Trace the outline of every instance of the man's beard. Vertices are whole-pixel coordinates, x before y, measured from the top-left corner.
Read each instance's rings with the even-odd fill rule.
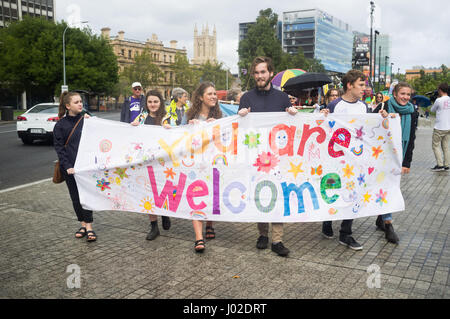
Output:
[[[256,81],[256,88],[259,89],[263,89],[267,87],[271,80],[270,77],[261,87],[258,83],[260,82]]]

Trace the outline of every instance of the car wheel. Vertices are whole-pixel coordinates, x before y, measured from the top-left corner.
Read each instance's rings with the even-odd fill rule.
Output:
[[[30,145],[33,143],[33,139],[30,137],[27,136],[25,137],[20,138],[22,139],[23,144]]]

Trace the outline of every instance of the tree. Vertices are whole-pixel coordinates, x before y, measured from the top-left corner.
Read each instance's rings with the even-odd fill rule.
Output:
[[[204,64],[198,68],[198,73],[200,76],[200,81],[202,82],[209,81],[214,83],[217,90],[226,90],[226,83],[227,71],[228,73],[228,88],[231,88],[232,77],[228,70],[223,70],[223,63],[212,63],[208,61]]]
[[[242,82],[247,88],[254,85],[254,83],[250,73],[250,69],[253,59],[258,56],[266,56],[272,58],[275,70],[274,74],[281,71],[292,68],[299,68],[309,72],[325,72],[325,69],[319,60],[306,58],[301,47],[298,47],[298,52],[292,55],[283,51],[281,42],[276,35],[276,31],[278,20],[278,16],[270,8],[260,11],[255,24],[249,26],[246,38],[239,42],[239,46],[238,50],[239,56],[239,70],[246,69],[247,73],[245,74],[241,72],[241,78]]]
[[[450,74],[448,73],[448,69],[445,65],[441,65],[442,72],[437,72],[430,74],[426,74],[423,69],[420,72],[420,77],[409,81],[409,82],[417,93],[417,94],[422,95],[429,92],[436,90],[439,85],[444,82],[449,83],[450,81]]]
[[[186,56],[181,54],[178,51],[175,56],[175,62],[171,66],[171,68],[174,73],[174,77],[172,79],[172,86],[179,86],[183,88],[188,92],[192,92],[199,79],[199,74],[195,70],[193,66],[189,64],[189,62]]]
[[[250,69],[253,59],[258,56],[266,56],[272,58],[274,65],[277,66],[282,65],[283,55],[281,44],[276,35],[276,28],[278,20],[278,15],[269,8],[260,11],[255,24],[249,26],[246,38],[239,42],[238,52],[239,54],[239,61],[238,65],[240,70],[244,69],[248,70],[246,74],[241,73],[242,83],[248,84],[249,80],[252,81],[250,74]],[[251,86],[255,83],[250,82]]]
[[[16,94],[25,91],[40,95],[42,100],[49,100],[55,95],[59,95],[61,86],[63,82],[63,59],[62,36],[67,25],[63,23],[55,23],[43,19],[26,17],[23,21],[13,22],[6,28],[0,29],[0,79],[2,87],[8,88]],[[66,72],[68,83],[70,89],[82,89],[90,91],[109,93],[118,79],[118,70],[117,61],[112,48],[106,40],[98,36],[93,35],[89,29],[82,30],[69,28],[66,32]]]
[[[148,88],[151,86],[157,85],[161,80],[161,78],[164,74],[154,62],[151,52],[147,48],[143,52],[135,57],[135,63],[130,65],[126,66],[121,74],[124,78],[128,79],[128,83],[136,82],[140,82],[144,88]]]

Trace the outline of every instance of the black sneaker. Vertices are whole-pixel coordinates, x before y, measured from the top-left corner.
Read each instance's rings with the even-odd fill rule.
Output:
[[[162,217],[162,226],[164,230],[169,230],[171,226],[171,221],[169,217],[163,216]]]
[[[151,225],[151,229],[148,234],[146,238],[148,240],[153,240],[159,236],[160,234],[159,228],[157,224],[155,225]]]
[[[280,243],[272,244],[271,250],[279,255],[284,257],[288,255],[290,251],[289,250],[288,248],[284,247],[283,243],[282,242],[278,242]]]
[[[436,165],[436,166],[430,169],[435,172],[446,170],[445,169],[445,167],[444,166],[440,166]]]
[[[322,226],[322,234],[324,238],[328,239],[332,239],[334,234],[333,231],[331,224],[327,224],[323,223]]]
[[[339,243],[348,247],[352,249],[353,250],[362,250],[363,248],[363,246],[358,243],[352,236],[344,236],[346,237],[340,236],[339,241]]]
[[[449,166],[445,166],[444,169],[446,171],[448,171],[450,168]]]
[[[377,230],[385,231],[385,224],[383,220],[381,215],[380,214],[377,218],[376,222]]]
[[[390,242],[396,244],[398,244],[399,240],[399,238],[395,232],[393,227],[392,224],[386,224],[386,227],[385,236],[389,243]]]
[[[259,249],[266,249],[268,246],[268,237],[262,236],[260,236],[257,241],[256,247]]]

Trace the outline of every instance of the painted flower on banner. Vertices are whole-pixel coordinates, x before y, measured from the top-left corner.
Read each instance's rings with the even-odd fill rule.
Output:
[[[102,178],[101,180],[97,180],[97,184],[96,187],[100,188],[102,192],[106,189],[112,189],[109,187],[110,183],[111,182],[108,182],[104,179]]]
[[[268,173],[277,166],[280,160],[275,156],[277,155],[272,154],[269,152],[263,152],[263,153],[259,155],[257,159],[255,164],[252,165],[258,168],[257,172],[261,171],[267,173]]]
[[[351,191],[355,188],[355,184],[352,180],[350,183],[349,181],[346,185],[346,189],[350,191]]]
[[[259,139],[260,135],[261,134],[256,134],[252,132],[249,132],[251,133],[245,135],[245,138],[244,145],[246,145],[250,148],[249,149],[253,148],[257,148],[260,143]]]
[[[377,195],[376,203],[380,203],[380,207],[381,206],[384,204],[382,203],[387,204],[387,200],[386,199],[387,195],[387,191],[385,192],[384,193],[382,189],[380,189],[380,191]]]
[[[128,178],[129,176],[126,174],[127,168],[116,168],[114,172],[114,174],[118,175],[120,179]]]
[[[358,180],[360,186],[361,185],[365,183],[365,174],[360,174],[360,175],[357,180]]]
[[[170,178],[169,177],[172,179],[174,179],[174,178],[176,174],[173,170],[173,168],[168,168],[163,172],[166,174],[166,178]]]
[[[353,170],[354,168],[354,166],[352,166],[350,167],[348,163],[346,166],[347,167],[342,168],[342,169],[344,173],[344,177],[351,178],[351,176],[354,176]]]
[[[372,147],[373,154],[371,155],[377,159],[378,159],[378,156],[384,151],[381,148],[381,146],[376,147],[378,148]]]

